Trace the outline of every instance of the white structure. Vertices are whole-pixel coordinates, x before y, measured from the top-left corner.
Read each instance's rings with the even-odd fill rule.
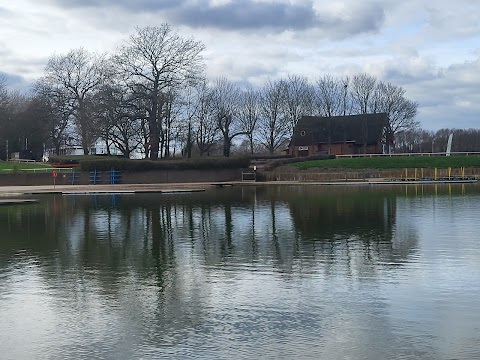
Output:
[[[48,161],[49,155],[70,156],[77,156],[84,155],[83,147],[78,145],[68,146],[63,144],[60,148],[60,153],[55,155],[55,149],[44,149],[43,161]],[[107,148],[105,142],[101,141],[101,139],[99,139],[90,147],[89,152],[90,155],[105,155],[108,153]],[[115,146],[111,145],[110,148],[110,154],[116,156],[123,155]]]
[[[451,148],[453,139],[453,134],[452,132],[449,136],[447,146],[446,152],[446,156],[450,156],[451,152]]]

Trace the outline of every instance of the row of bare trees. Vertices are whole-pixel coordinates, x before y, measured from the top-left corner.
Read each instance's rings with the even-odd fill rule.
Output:
[[[271,80],[259,87],[245,87],[221,77],[209,81],[205,76],[204,45],[192,38],[186,38],[171,29],[167,23],[157,27],[138,28],[113,54],[94,54],[82,48],[72,50],[65,54],[51,56],[45,68],[45,74],[36,82],[32,96],[17,99],[26,119],[39,124],[40,129],[34,134],[3,133],[2,122],[7,129],[14,121],[8,109],[0,108],[0,138],[20,139],[35,135],[42,138],[38,141],[58,152],[63,145],[81,145],[85,155],[99,138],[103,141],[107,149],[115,147],[128,158],[135,152],[154,160],[161,157],[203,155],[212,154],[221,143],[222,155],[230,156],[233,146],[244,140],[248,145],[249,152],[266,152],[273,154],[289,140],[298,119],[303,115],[333,116],[377,112],[387,112],[390,118],[389,131],[393,134],[419,127],[415,118],[418,104],[406,98],[404,89],[389,83],[384,83],[367,74],[339,78],[327,75],[318,78],[312,83],[306,77],[293,75]],[[7,103],[13,104],[16,100],[5,90],[0,97],[8,99]]]
[[[442,129],[435,131],[429,131],[418,128],[399,132],[396,137],[396,147],[398,152],[427,153],[445,153],[447,149],[448,139],[451,134],[453,134],[453,139],[451,149],[452,152],[480,152],[480,129]]]

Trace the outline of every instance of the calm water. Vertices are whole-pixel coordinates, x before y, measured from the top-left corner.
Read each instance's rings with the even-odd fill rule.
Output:
[[[346,187],[282,186],[221,189],[201,193],[169,195],[77,196],[42,196],[38,205],[0,206],[0,359],[189,359],[480,359],[480,186],[451,186],[423,187]]]

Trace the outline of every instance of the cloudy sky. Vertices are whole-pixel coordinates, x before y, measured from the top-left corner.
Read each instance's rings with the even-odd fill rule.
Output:
[[[424,129],[433,130],[444,128],[480,128],[480,1],[475,0],[198,0],[17,0],[3,1],[0,7],[0,73],[6,76],[11,87],[26,89],[30,83],[41,75],[48,57],[54,53],[61,54],[79,46],[93,51],[111,52],[134,31],[135,27],[151,26],[167,22],[184,36],[192,36],[206,45],[208,75],[212,77],[223,75],[235,81],[263,84],[266,79],[279,77],[294,73],[308,76],[312,81],[325,74],[342,76],[365,72],[405,88],[407,97],[419,103],[419,119]]]

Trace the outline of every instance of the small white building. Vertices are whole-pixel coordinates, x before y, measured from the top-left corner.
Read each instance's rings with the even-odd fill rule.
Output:
[[[79,156],[84,155],[83,147],[79,145],[61,145],[59,154],[56,154],[55,149],[45,149],[43,159],[43,161],[48,161],[49,155],[68,156]],[[89,148],[89,155],[105,155],[108,153],[107,148],[105,142],[99,140]],[[112,145],[110,147],[110,154],[116,156],[122,155],[122,153],[119,149]]]

